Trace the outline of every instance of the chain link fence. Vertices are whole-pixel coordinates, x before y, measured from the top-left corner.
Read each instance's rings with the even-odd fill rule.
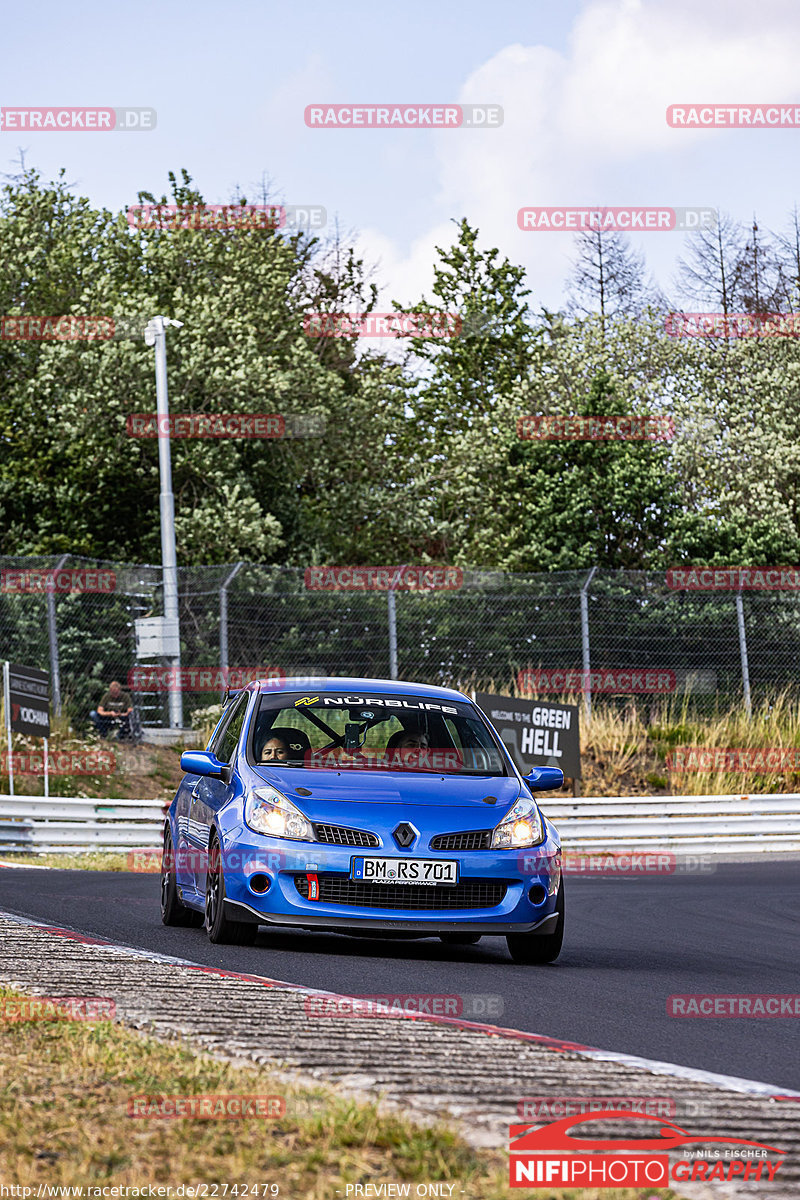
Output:
[[[539,694],[581,696],[620,704],[636,694],[653,697],[641,677],[606,679],[603,672],[666,671],[670,683],[656,691],[688,696],[703,709],[760,699],[797,686],[800,657],[800,598],[792,592],[675,591],[668,587],[664,573],[603,570],[529,574],[470,570],[454,571],[457,583],[444,589],[408,586],[330,590],[308,585],[304,569],[241,563],[179,569],[181,659],[185,725],[193,710],[219,701],[222,669],[290,674],[389,677],[471,689],[518,691],[521,671]],[[136,661],[136,618],[163,615],[162,570],[157,566],[107,562],[66,556],[0,559],[0,657],[50,670],[53,705],[82,727],[111,679],[132,690],[145,726],[168,724],[163,672],[168,660]]]

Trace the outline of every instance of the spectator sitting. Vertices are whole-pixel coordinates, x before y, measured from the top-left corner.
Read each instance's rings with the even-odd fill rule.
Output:
[[[114,725],[118,725],[117,740],[124,740],[131,737],[130,720],[133,709],[132,700],[130,694],[123,690],[119,682],[114,680],[110,684],[108,689],[101,698],[96,709],[90,712],[90,719],[100,737],[105,738],[110,728]]]

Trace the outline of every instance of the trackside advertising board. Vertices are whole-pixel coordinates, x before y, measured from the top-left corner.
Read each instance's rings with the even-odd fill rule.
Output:
[[[34,668],[8,663],[8,697],[11,731],[25,735],[48,738],[50,733],[49,673]]]
[[[579,724],[579,706],[525,700],[487,693],[475,692],[475,701],[495,727],[518,768],[524,773],[537,766],[559,766],[567,778],[581,779]]]

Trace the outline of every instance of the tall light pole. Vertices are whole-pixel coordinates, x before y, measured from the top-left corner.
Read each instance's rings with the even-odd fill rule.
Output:
[[[172,687],[169,692],[169,723],[172,728],[183,728],[183,713],[182,692],[179,685],[180,657],[178,593],[174,516],[174,501],[172,485],[166,352],[166,326],[183,327],[182,322],[158,315],[151,319],[144,331],[145,344],[155,347],[155,359],[160,485],[160,512],[164,607],[164,616],[167,628],[174,631],[174,655],[170,655],[170,664],[173,669]]]

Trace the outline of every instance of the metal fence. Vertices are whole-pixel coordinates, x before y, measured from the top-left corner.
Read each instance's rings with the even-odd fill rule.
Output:
[[[695,704],[746,703],[798,685],[800,657],[800,599],[792,592],[688,592],[669,589],[664,573],[602,570],[520,574],[463,569],[457,586],[448,590],[319,590],[307,586],[304,569],[238,563],[179,569],[182,668],[270,669],[296,675],[319,674],[388,677],[487,690],[514,688],[519,671],[658,669],[674,673],[674,695],[690,694]],[[63,556],[56,558],[0,558],[0,657],[50,670],[55,711],[64,705],[73,719],[81,723],[113,677],[129,685],[136,663],[134,620],[163,614],[161,571],[158,566],[116,563]],[[23,573],[55,570],[103,570],[113,573],[113,587],[105,592],[37,590],[42,577]],[[146,726],[166,724],[165,692],[144,686],[135,694]],[[193,710],[218,700],[218,677],[209,674],[184,692],[185,724]]]

